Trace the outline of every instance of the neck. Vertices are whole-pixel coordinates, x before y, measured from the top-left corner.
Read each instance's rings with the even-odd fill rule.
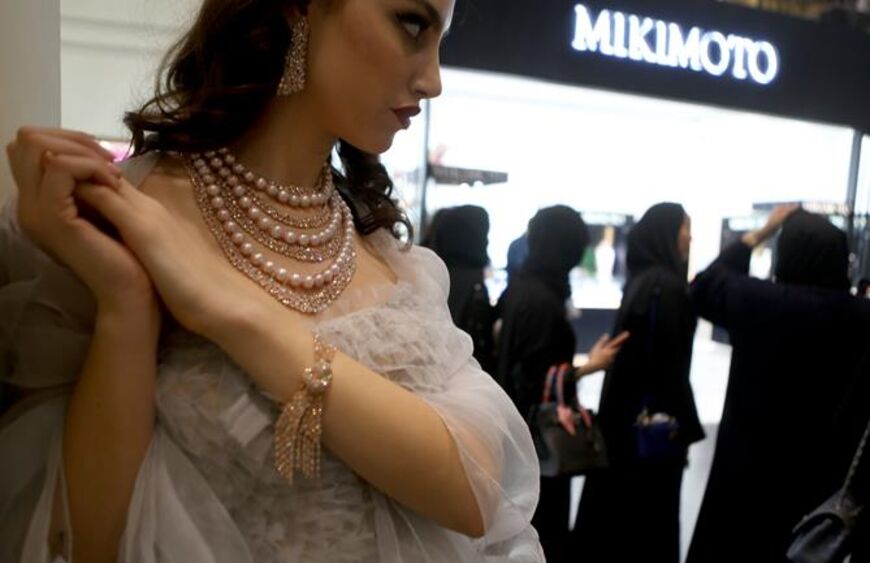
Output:
[[[276,98],[271,101],[261,116],[231,149],[245,166],[256,173],[276,182],[286,185],[311,186],[315,185],[325,162],[336,141],[312,116],[318,115],[313,108],[309,108],[304,97],[296,96],[290,98]]]

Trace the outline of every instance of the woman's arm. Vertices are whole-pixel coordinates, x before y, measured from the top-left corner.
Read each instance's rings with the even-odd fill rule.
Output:
[[[87,357],[67,411],[63,444],[63,466],[67,489],[73,541],[73,561],[115,562],[135,481],[153,433],[155,410],[156,351],[159,322],[158,308],[151,303],[121,311],[102,309],[98,313],[93,337]]]
[[[575,379],[579,379],[586,376],[609,368],[615,360],[623,344],[630,336],[628,331],[623,331],[617,336],[611,339],[608,334],[604,334],[589,351],[588,355],[588,359],[585,364],[574,369]]]
[[[333,363],[333,381],[325,399],[323,419],[323,443],[332,452],[377,489],[420,514],[446,527],[473,537],[484,535],[484,517],[470,485],[456,442],[438,412],[423,399],[339,352]],[[217,329],[208,335],[216,342],[271,395],[281,400],[288,400],[299,388],[301,371],[313,363],[312,336],[305,330],[274,331],[274,318],[287,314],[279,304],[264,303],[259,312],[214,324]],[[468,453],[497,481],[500,473],[500,460],[494,459],[482,444]]]
[[[112,162],[112,155],[86,134],[54,129],[22,128],[6,149],[18,193],[16,213],[19,226],[32,242],[73,271],[94,295],[99,308],[88,356],[68,406],[63,439],[63,470],[66,478],[75,560],[91,562],[115,561],[132,489],[153,429],[155,364],[159,316],[151,280],[131,251],[91,223],[84,203],[75,195],[78,182],[88,180],[112,190],[120,184],[120,170]],[[46,342],[46,353],[51,353],[51,342]]]
[[[691,301],[699,315],[726,328],[752,320],[744,311],[751,310],[755,316],[760,312],[752,306],[758,302],[764,302],[767,294],[776,291],[769,283],[748,278],[748,274],[752,248],[765,241],[777,231],[788,216],[796,210],[798,206],[784,205],[776,208],[762,228],[744,235],[741,240],[725,248],[717,259],[704,270],[697,275],[691,285]]]

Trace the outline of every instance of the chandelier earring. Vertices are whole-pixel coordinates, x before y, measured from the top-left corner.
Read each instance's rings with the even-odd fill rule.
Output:
[[[290,96],[305,89],[308,43],[310,29],[307,18],[302,16],[291,27],[292,40],[285,58],[284,71],[277,90],[277,96]]]

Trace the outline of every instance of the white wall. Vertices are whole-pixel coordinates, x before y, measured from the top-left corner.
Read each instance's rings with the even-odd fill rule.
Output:
[[[28,124],[57,127],[60,123],[60,48],[59,41],[60,13],[59,0],[3,0],[0,4],[0,147],[4,148],[22,124]],[[13,192],[13,185],[4,150],[0,156],[0,201]]]
[[[121,122],[124,113],[150,97],[158,64],[167,49],[181,33],[200,4],[200,0],[64,0],[61,9],[61,93],[62,123],[64,127],[79,129],[107,138],[127,138],[127,133]]]

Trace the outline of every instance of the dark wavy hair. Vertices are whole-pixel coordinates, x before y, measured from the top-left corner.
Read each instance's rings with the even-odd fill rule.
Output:
[[[178,40],[163,59],[157,77],[154,96],[135,111],[126,113],[124,122],[132,134],[133,154],[138,155],[153,151],[197,152],[216,149],[236,141],[256,120],[275,93],[283,71],[284,59],[292,38],[283,11],[289,8],[305,13],[311,0],[204,0],[195,21],[187,33]],[[412,238],[412,224],[392,197],[394,186],[378,156],[364,152],[341,139],[337,147],[343,171],[333,168],[337,187],[351,208],[357,230],[365,235],[385,227],[397,238],[405,236]]]

